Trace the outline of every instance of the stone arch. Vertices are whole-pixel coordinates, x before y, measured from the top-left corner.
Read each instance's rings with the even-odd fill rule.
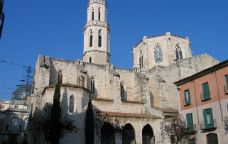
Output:
[[[154,133],[152,127],[148,124],[144,126],[142,130],[142,144],[155,144],[155,140]]]
[[[136,144],[135,135],[135,131],[132,125],[128,123],[129,124],[127,124],[123,127],[122,134],[122,144]]]
[[[215,133],[210,133],[206,135],[207,143],[208,144],[218,144],[218,135]]]
[[[104,123],[104,124],[101,129],[101,144],[115,144],[115,138],[114,131],[115,133],[113,126],[109,123]]]

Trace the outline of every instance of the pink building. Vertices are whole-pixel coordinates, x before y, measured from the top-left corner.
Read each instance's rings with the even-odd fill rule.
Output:
[[[192,133],[192,137],[189,141],[189,144],[227,144],[228,142],[228,59],[226,61],[204,70],[191,76],[181,80],[175,83],[178,87],[179,92],[180,108],[180,112],[185,119],[187,124],[188,130]]]

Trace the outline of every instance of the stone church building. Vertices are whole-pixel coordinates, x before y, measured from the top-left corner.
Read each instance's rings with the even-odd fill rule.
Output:
[[[61,143],[72,144],[85,144],[85,114],[89,100],[92,99],[93,106],[95,117],[103,118],[103,123],[95,126],[95,138],[94,140],[96,144],[155,144],[165,144],[171,143],[161,135],[160,125],[164,119],[177,114],[179,108],[178,91],[173,83],[184,78],[218,63],[216,59],[206,54],[192,56],[190,40],[186,37],[177,36],[170,33],[157,36],[146,36],[137,44],[133,47],[133,65],[132,69],[125,69],[114,66],[110,63],[110,29],[107,20],[107,0],[88,0],[87,22],[84,28],[84,51],[82,60],[71,61],[40,55],[37,60],[35,68],[33,92],[31,98],[31,108],[34,112],[35,108],[44,109],[46,105],[52,103],[55,89],[58,79],[58,75],[61,75],[62,80],[61,89],[61,104],[64,113],[70,115],[74,120],[74,124],[81,130],[76,134],[67,134],[61,139]]]

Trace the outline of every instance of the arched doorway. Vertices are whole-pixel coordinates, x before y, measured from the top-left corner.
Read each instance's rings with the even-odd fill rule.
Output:
[[[206,136],[207,140],[207,144],[218,144],[218,138],[217,134],[211,133],[207,135]]]
[[[104,124],[101,130],[101,144],[115,144],[115,139],[114,130],[113,126],[109,123],[104,123]]]
[[[135,132],[133,126],[130,124],[126,124],[123,129],[122,132],[122,144],[136,144],[135,136]]]
[[[149,124],[148,124],[145,126],[144,127],[142,131],[142,140],[143,144],[154,144],[155,142],[155,140],[153,130]]]

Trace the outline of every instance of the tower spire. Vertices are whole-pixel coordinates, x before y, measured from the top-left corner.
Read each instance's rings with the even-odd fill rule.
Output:
[[[83,61],[86,62],[98,64],[103,65],[109,64],[110,58],[110,53],[109,34],[110,30],[107,21],[107,7],[106,0],[89,0],[88,3],[87,18],[87,22],[84,29],[84,44]]]

